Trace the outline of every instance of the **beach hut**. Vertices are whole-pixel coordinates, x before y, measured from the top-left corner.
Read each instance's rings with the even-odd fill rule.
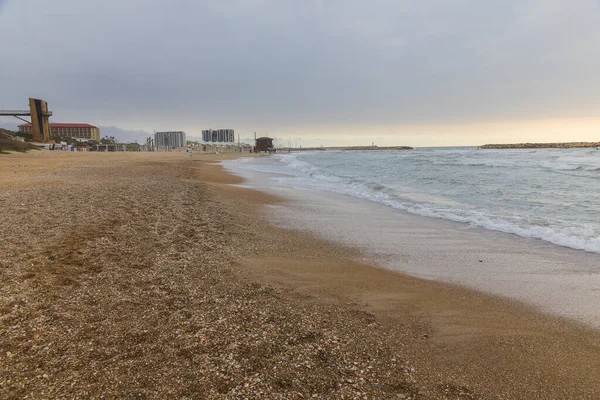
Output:
[[[273,139],[268,137],[260,137],[256,139],[255,140],[255,152],[260,152],[262,151],[271,153],[274,149],[273,143]]]

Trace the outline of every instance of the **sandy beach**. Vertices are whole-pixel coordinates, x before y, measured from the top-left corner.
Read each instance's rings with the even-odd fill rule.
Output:
[[[232,185],[243,180],[224,172],[217,162],[229,156],[197,155],[190,159],[183,153],[66,153],[38,152],[0,156],[0,399],[80,398],[233,399],[600,399],[600,332],[568,320],[538,312],[533,307],[456,286],[416,278],[366,264],[360,249],[335,244],[300,231],[269,223],[264,206],[284,201],[278,197]]]

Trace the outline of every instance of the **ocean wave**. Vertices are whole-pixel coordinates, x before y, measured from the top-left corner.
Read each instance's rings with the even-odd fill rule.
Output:
[[[443,176],[413,159],[407,161],[408,157],[397,155],[383,160],[366,153],[360,156],[336,155],[285,155],[252,164],[263,172],[275,173],[279,175],[276,179],[280,184],[301,189],[331,192],[371,201],[410,213],[428,217],[439,218],[518,235],[524,237],[539,239],[567,247],[600,253],[600,225],[595,219],[584,225],[585,217],[567,219],[579,202],[575,199],[567,200],[563,197],[574,195],[572,178],[558,178],[565,180],[561,182],[538,178],[541,171],[554,172],[567,175],[584,174],[595,176],[600,167],[593,162],[576,162],[553,155],[545,160],[480,160],[476,162],[466,159],[464,154],[452,155],[454,161],[449,163],[445,160],[429,160],[431,165],[446,166],[453,165],[463,169]],[[516,169],[523,175],[523,168],[538,169],[526,175],[538,180],[528,186],[517,180],[513,184],[522,186],[511,190],[510,186],[488,187],[516,176],[511,171]],[[480,185],[481,189],[472,186],[472,180],[484,180],[477,169],[465,169],[473,166],[498,168],[502,171]],[[535,215],[535,209],[523,211],[515,210],[509,211],[498,205],[514,207],[518,202],[545,210],[546,215]],[[581,198],[581,211],[590,214],[598,204],[597,199]],[[465,201],[447,196],[448,190],[455,188]],[[418,190],[409,184],[412,179],[422,187]],[[442,185],[446,185],[447,189],[441,190]],[[583,193],[587,187],[581,187]]]

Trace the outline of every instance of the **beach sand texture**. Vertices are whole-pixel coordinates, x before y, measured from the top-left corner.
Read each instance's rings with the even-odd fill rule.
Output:
[[[215,162],[226,156],[202,155],[188,159],[184,153],[36,153],[0,155],[0,399],[48,398],[331,399],[595,399],[600,398],[600,332],[566,320],[542,314],[528,306],[451,285],[419,279],[360,263],[360,250],[334,244],[305,233],[270,225],[263,205],[284,201],[266,194],[232,185],[242,179],[226,174]]]

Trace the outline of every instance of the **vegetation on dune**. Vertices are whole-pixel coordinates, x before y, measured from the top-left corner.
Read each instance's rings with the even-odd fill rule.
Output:
[[[37,147],[29,143],[20,141],[13,139],[17,136],[16,132],[0,128],[0,154],[9,154],[9,152],[25,152],[32,149],[37,149]]]
[[[0,134],[5,134],[11,136],[16,136],[16,132],[9,130],[1,128],[0,129]]]

